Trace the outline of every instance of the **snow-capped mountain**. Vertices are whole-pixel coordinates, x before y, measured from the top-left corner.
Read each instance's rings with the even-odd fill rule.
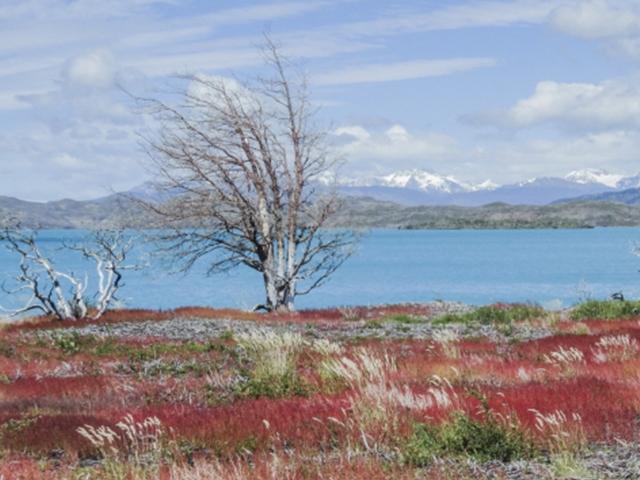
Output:
[[[617,183],[616,188],[618,190],[626,190],[634,188],[640,188],[640,174],[623,178]]]
[[[486,180],[486,181],[480,183],[476,185],[472,185],[472,191],[491,191],[497,189],[500,185],[490,180]]]
[[[450,176],[439,175],[425,170],[409,170],[392,173],[374,180],[374,185],[403,188],[409,188],[418,190],[448,193],[454,193],[466,191],[470,191],[470,186]]]
[[[628,177],[598,169],[589,168],[571,172],[563,177],[538,177],[517,183],[500,186],[488,180],[478,184],[472,184],[461,181],[449,175],[444,175],[425,170],[403,170],[379,177],[339,179],[338,183],[342,192],[347,195],[372,197],[377,199],[412,205],[465,205],[469,206],[500,202],[512,204],[530,204],[537,205],[548,204],[562,199],[587,196],[607,192],[640,187],[640,174]]]
[[[613,174],[601,169],[588,168],[571,172],[564,177],[564,179],[573,182],[580,184],[601,184],[611,188],[619,188],[619,184],[625,177],[619,174]]]
[[[343,178],[338,180],[338,183],[343,186],[360,187],[382,187],[397,188],[417,190],[425,192],[449,194],[493,189],[498,186],[489,180],[476,185],[460,181],[454,177],[449,175],[442,175],[426,170],[413,169],[394,172],[388,175],[364,178],[360,179],[354,178]]]

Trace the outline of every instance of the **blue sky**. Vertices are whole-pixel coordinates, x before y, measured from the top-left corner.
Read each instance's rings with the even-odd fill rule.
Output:
[[[640,0],[390,1],[340,0],[233,1],[151,0],[1,0],[0,15],[0,194],[35,200],[94,197],[139,184],[146,178],[136,132],[149,126],[149,120],[134,111],[118,84],[140,94],[151,93],[175,73],[202,73],[220,75],[255,73],[261,62],[256,46],[265,30],[309,73],[315,102],[322,107],[321,120],[331,126],[337,150],[347,158],[343,175],[370,176],[408,168],[425,168],[471,182],[489,180],[505,183],[542,175],[562,175],[579,168],[594,167],[627,174],[640,172]]]

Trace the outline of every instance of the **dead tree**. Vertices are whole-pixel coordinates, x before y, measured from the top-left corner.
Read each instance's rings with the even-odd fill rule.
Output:
[[[89,283],[87,274],[82,281],[71,273],[62,272],[56,268],[54,263],[37,245],[37,232],[16,226],[5,227],[0,234],[0,241],[4,242],[7,248],[19,256],[19,272],[14,279],[15,288],[9,288],[3,283],[2,288],[5,293],[14,294],[29,292],[30,296],[23,306],[12,310],[2,309],[16,315],[32,311],[39,311],[43,314],[63,320],[74,320],[87,317],[89,311],[86,294]],[[116,293],[122,285],[122,272],[127,269],[140,268],[136,265],[125,265],[124,263],[132,246],[132,238],[125,239],[121,231],[98,231],[85,243],[64,246],[79,252],[84,256],[95,261],[98,280],[98,289],[96,295],[96,306],[91,316],[95,319],[99,318],[116,299]]]
[[[142,263],[126,263],[130,252],[133,247],[135,238],[131,236],[125,236],[121,230],[96,230],[89,241],[78,244],[66,244],[68,248],[79,252],[86,258],[95,262],[97,278],[97,290],[94,296],[95,304],[92,319],[98,319],[118,299],[116,294],[123,285],[123,273],[128,270],[138,270],[144,267]]]
[[[161,221],[166,230],[159,238],[184,272],[203,257],[209,262],[209,274],[244,265],[261,274],[266,291],[266,310],[293,310],[296,296],[306,294],[323,284],[351,253],[356,235],[350,230],[326,230],[327,222],[341,204],[334,190],[317,188],[317,179],[331,170],[335,163],[325,143],[325,134],[313,126],[314,115],[304,75],[292,73],[288,62],[282,58],[274,44],[267,40],[265,57],[272,76],[246,82],[199,76],[187,77],[188,85],[181,93],[179,102],[155,99],[139,99],[161,126],[157,133],[143,136],[153,171],[157,174],[156,184],[174,197],[170,202],[145,204]]]

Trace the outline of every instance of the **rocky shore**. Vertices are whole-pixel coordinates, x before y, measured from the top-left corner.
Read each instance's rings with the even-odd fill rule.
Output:
[[[158,321],[140,321],[111,324],[98,324],[67,328],[65,332],[86,335],[125,337],[158,337],[173,340],[194,340],[218,338],[222,336],[235,335],[257,330],[286,331],[296,332],[310,338],[325,338],[335,340],[347,340],[361,337],[380,339],[428,339],[439,334],[451,334],[459,338],[476,338],[483,337],[495,341],[518,340],[522,341],[550,336],[552,332],[546,327],[527,324],[513,324],[508,331],[492,325],[468,324],[451,324],[441,325],[433,322],[443,315],[453,313],[463,313],[473,310],[472,306],[455,302],[432,302],[425,305],[429,314],[411,317],[411,322],[393,319],[366,319],[335,321],[294,322],[267,320],[263,321],[237,320],[226,318],[200,318],[180,317]]]

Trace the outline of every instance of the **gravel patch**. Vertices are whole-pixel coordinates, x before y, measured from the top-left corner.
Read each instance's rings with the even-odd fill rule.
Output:
[[[430,315],[409,322],[393,321],[382,321],[374,319],[351,321],[311,321],[307,323],[239,320],[224,318],[205,319],[201,318],[177,317],[169,320],[155,321],[126,322],[114,324],[99,324],[66,328],[65,332],[86,335],[125,337],[158,337],[174,340],[196,340],[209,339],[231,334],[236,335],[256,330],[297,332],[309,338],[325,338],[337,340],[347,340],[361,337],[383,339],[429,339],[438,333],[449,332],[461,338],[484,337],[499,342],[509,340],[527,340],[545,337],[553,334],[548,328],[525,325],[514,325],[507,331],[491,325],[467,325],[461,324],[433,325],[433,319],[448,313],[460,313],[469,311],[473,307],[455,302],[434,302],[428,304]],[[47,334],[55,334],[51,331]]]
[[[478,462],[471,459],[464,460],[456,459],[439,459],[435,462],[445,467],[450,472],[460,472],[460,478],[489,479],[527,480],[636,480],[640,479],[640,444],[633,442],[620,442],[613,445],[596,444],[576,457],[573,470],[558,472],[554,471],[553,465],[544,459],[520,460],[505,463],[500,461]]]

